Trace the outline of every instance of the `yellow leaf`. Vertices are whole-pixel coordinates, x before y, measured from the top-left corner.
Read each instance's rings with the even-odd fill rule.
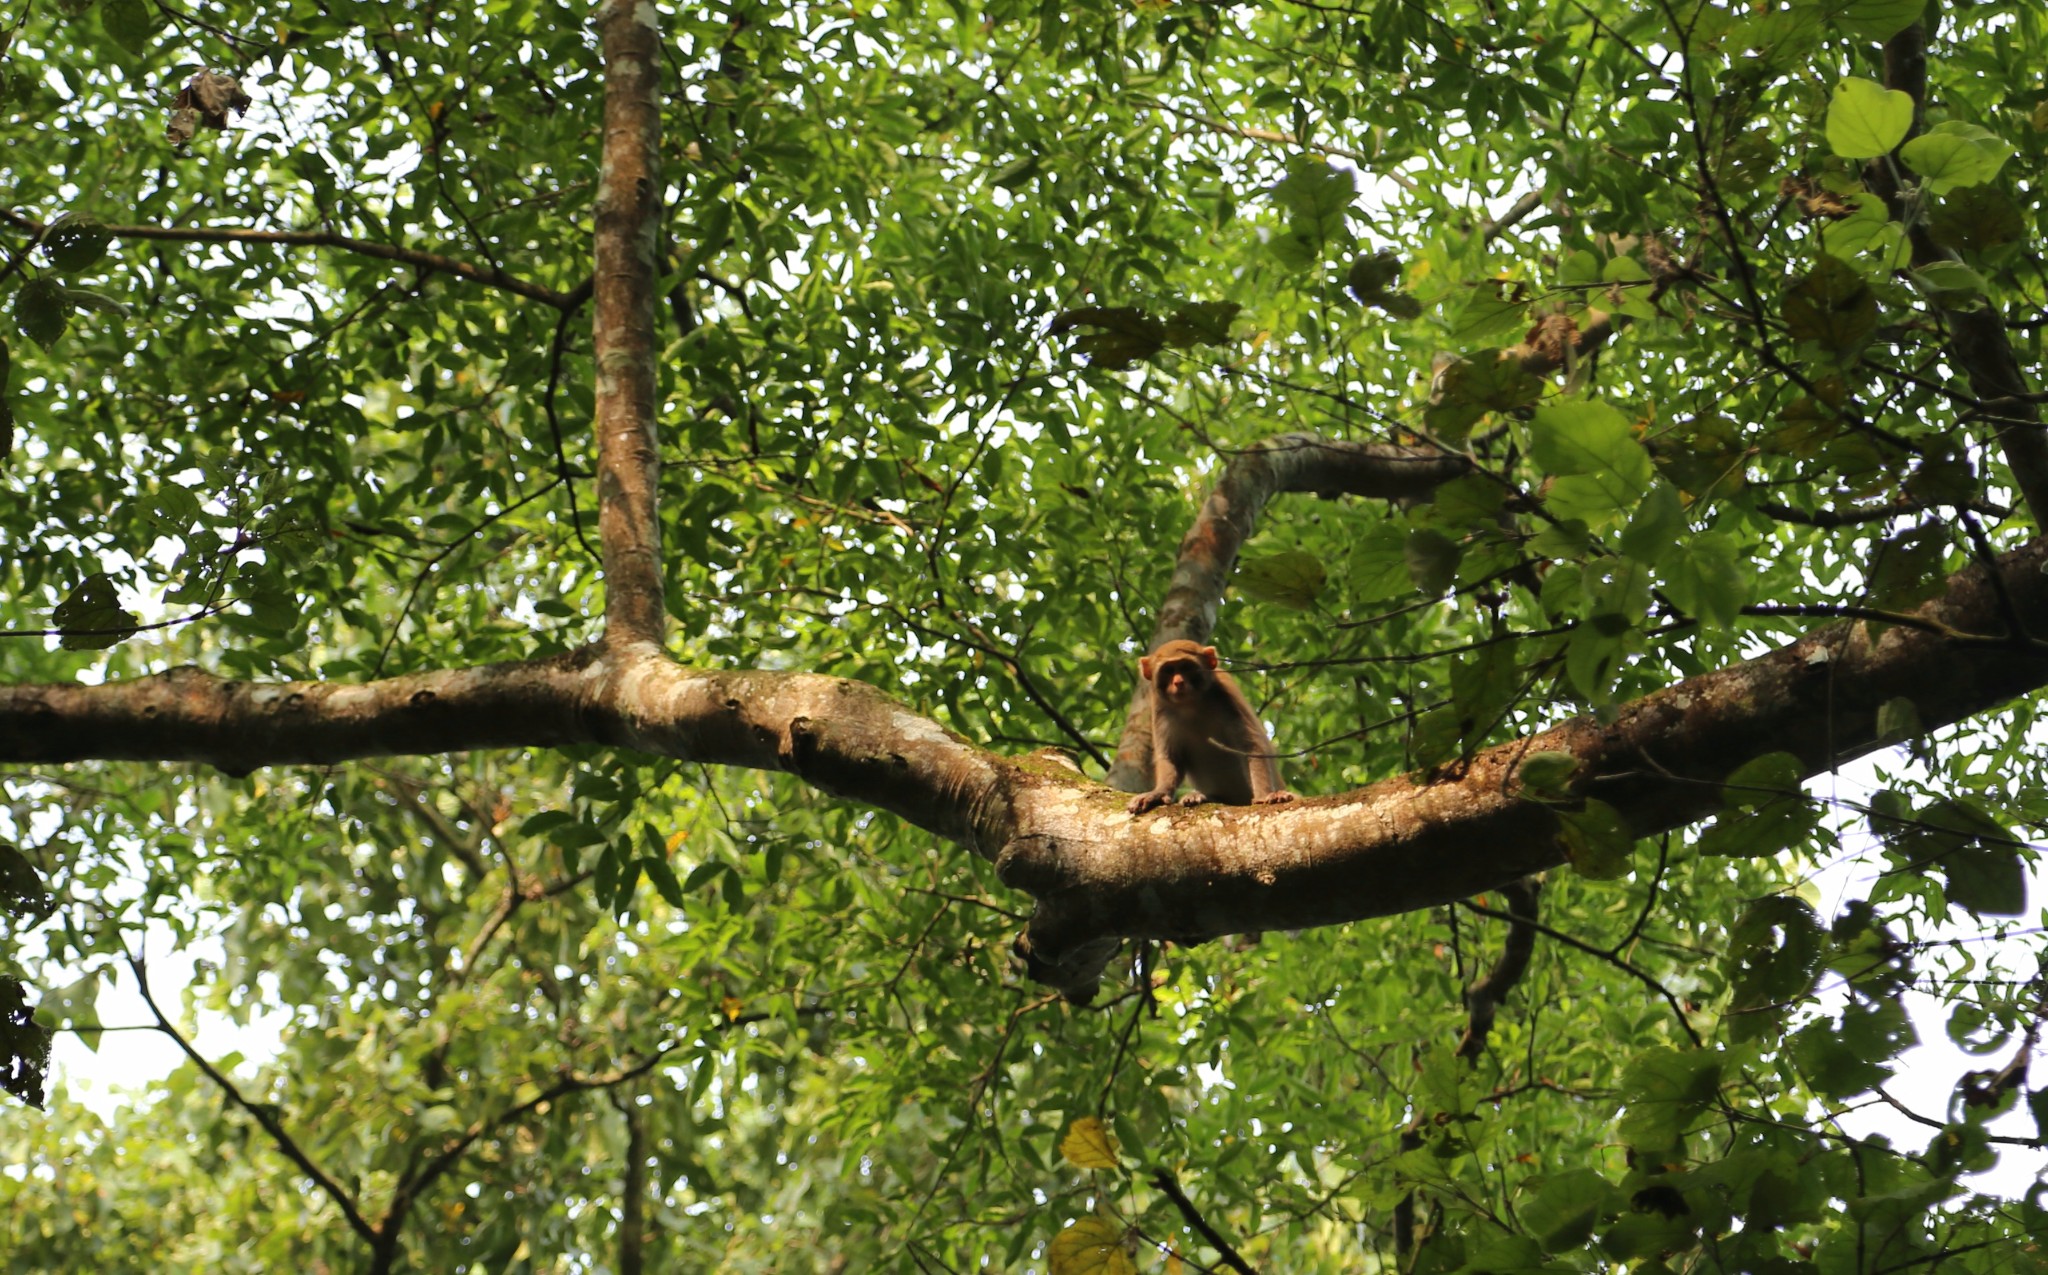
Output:
[[[1078,1221],[1055,1237],[1049,1249],[1049,1270],[1052,1275],[1135,1275],[1136,1267],[1125,1245],[1124,1229],[1102,1218],[1088,1217]]]
[[[724,996],[721,1001],[721,1009],[729,1021],[737,1021],[743,1008],[743,1003],[740,999],[730,996]]]
[[[1060,1145],[1061,1154],[1070,1163],[1081,1168],[1095,1170],[1116,1168],[1118,1163],[1116,1142],[1097,1117],[1083,1117],[1074,1121]]]
[[[673,854],[685,841],[688,835],[686,830],[679,830],[669,835],[665,843],[668,853]]]

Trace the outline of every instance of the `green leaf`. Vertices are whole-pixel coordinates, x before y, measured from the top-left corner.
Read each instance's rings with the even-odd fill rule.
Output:
[[[52,616],[55,627],[65,630],[59,642],[65,650],[91,650],[111,647],[134,632],[140,622],[137,617],[119,606],[116,586],[108,573],[89,574],[55,609]]]
[[[67,325],[70,311],[64,288],[53,279],[44,277],[31,280],[23,284],[15,295],[14,312],[16,322],[21,331],[39,346],[49,351],[63,335]]]
[[[2026,230],[2022,211],[2010,195],[1993,185],[1970,185],[1948,192],[1929,215],[1928,230],[1940,243],[1964,255],[1979,258],[2008,256],[2001,250],[2024,241]]]
[[[1869,277],[1878,277],[1906,266],[1911,261],[1911,247],[1902,224],[1888,217],[1881,201],[1867,195],[1859,197],[1859,211],[1852,217],[1823,223],[1819,232],[1819,244],[1823,253],[1852,264]]]
[[[1048,332],[1056,336],[1077,327],[1087,328],[1074,344],[1095,365],[1111,370],[1122,370],[1157,354],[1166,344],[1167,326],[1138,307],[1087,306],[1065,311],[1056,316]]]
[[[1791,896],[1772,896],[1752,903],[1732,929],[1724,967],[1732,992],[1726,1020],[1731,1041],[1766,1040],[1779,1030],[1792,1005],[1810,993],[1826,952],[1825,934],[1809,905]]]
[[[1683,552],[1673,555],[1662,564],[1661,574],[1672,601],[1686,612],[1717,629],[1727,629],[1735,623],[1742,607],[1749,603],[1756,576],[1739,561],[1735,542],[1726,532],[1706,532],[1687,536]]]
[[[1898,1001],[1889,998],[1873,1002],[1850,1001],[1839,1020],[1818,1019],[1792,1036],[1792,1055],[1807,1080],[1822,1097],[1838,1102],[1883,1084],[1897,1070],[1886,1063],[1919,1042],[1915,1031]]]
[[[1938,261],[1913,269],[1912,276],[1914,284],[1938,304],[1951,308],[1965,308],[1984,299],[1989,290],[1985,279],[1974,270],[1958,261]]]
[[[1533,403],[1541,396],[1543,380],[1524,370],[1519,358],[1502,349],[1481,349],[1446,366],[1437,379],[1430,404],[1425,410],[1425,426],[1445,442],[1461,442],[1473,425],[1489,411],[1512,411]]]
[[[1899,156],[1921,179],[1922,186],[1931,193],[1940,194],[1992,180],[2013,152],[2011,146],[1984,128],[1959,121],[1950,121],[1937,125],[1904,145]]]
[[[1845,31],[1868,41],[1883,43],[1920,19],[1927,6],[1924,0],[1829,0],[1828,17]]]
[[[102,28],[114,43],[132,56],[139,57],[147,51],[150,37],[155,26],[150,8],[143,0],[100,0],[99,9]]]
[[[1313,606],[1327,583],[1327,571],[1318,557],[1300,550],[1286,550],[1275,554],[1243,560],[1238,568],[1236,583],[1243,592],[1254,598],[1296,610],[1306,610]]]
[[[1825,132],[1832,151],[1842,158],[1856,160],[1873,158],[1890,152],[1905,139],[1913,120],[1913,100],[1908,93],[1886,89],[1871,80],[1853,77],[1842,80],[1835,89],[1827,112]]]
[[[1467,288],[1453,324],[1453,332],[1460,343],[1474,344],[1499,340],[1509,335],[1519,336],[1527,327],[1531,292],[1527,284],[1519,280],[1481,279]]]
[[[1523,1185],[1536,1188],[1536,1195],[1519,1206],[1518,1213],[1521,1223],[1548,1254],[1579,1248],[1591,1240],[1596,1225],[1618,1200],[1618,1193],[1606,1179],[1592,1169],[1565,1169]]]
[[[1658,1255],[1689,1249],[1696,1243],[1696,1228],[1685,1215],[1669,1216],[1651,1213],[1629,1213],[1621,1216],[1600,1235],[1600,1248],[1610,1257],[1618,1261],[1633,1262],[1632,1275],[1672,1275],[1671,1268],[1654,1260]]]
[[[1406,555],[1406,532],[1389,520],[1374,520],[1358,538],[1351,555],[1350,587],[1362,602],[1392,597],[1414,586]]]
[[[1163,339],[1166,346],[1184,350],[1196,344],[1224,345],[1229,341],[1230,324],[1243,307],[1233,302],[1218,301],[1191,303],[1178,307],[1167,317]]]
[[[1573,631],[1566,644],[1566,673],[1571,686],[1595,706],[1612,704],[1615,678],[1629,651],[1624,634],[1586,623]]]
[[[0,914],[13,918],[19,923],[15,928],[19,930],[38,922],[54,908],[55,900],[44,885],[40,874],[15,846],[0,841]]]
[[[685,903],[685,891],[665,857],[647,855],[641,857],[641,866],[647,878],[664,901],[671,907],[682,908]]]
[[[1648,453],[1637,439],[1629,419],[1605,401],[1590,400],[1543,405],[1535,410],[1529,426],[1531,456],[1549,473],[1560,476],[1550,484],[1544,502],[1555,518],[1579,520],[1595,530],[1620,521],[1641,500],[1655,472]]]
[[[708,860],[701,863],[688,874],[682,885],[684,893],[695,892],[713,879],[729,872],[729,866],[721,860]]]
[[[42,996],[35,1010],[35,1019],[48,1029],[72,1029],[89,1050],[96,1052],[103,1033],[94,1029],[99,1023],[97,1000],[102,980],[98,973],[88,973],[77,980]]]
[[[1631,419],[1603,400],[1582,400],[1541,405],[1533,412],[1529,427],[1531,457],[1548,472],[1555,475],[1612,473],[1639,492],[1648,486],[1653,470],[1648,454],[1636,437]]]
[[[1270,191],[1275,203],[1287,214],[1286,230],[1273,239],[1273,251],[1285,265],[1302,270],[1320,258],[1327,245],[1349,235],[1345,219],[1358,191],[1353,173],[1311,156],[1297,156],[1289,162],[1287,174]]]
[[[111,232],[93,216],[73,212],[64,214],[52,221],[45,231],[42,241],[43,250],[55,268],[68,273],[76,273],[87,269],[102,259],[111,240]]]
[[[1917,737],[1923,730],[1920,716],[1912,700],[1905,697],[1893,697],[1880,706],[1876,722],[1876,731],[1878,739],[1889,742],[1898,742]]]
[[[1597,294],[1597,305],[1610,312],[1645,319],[1656,318],[1657,310],[1651,299],[1651,277],[1645,267],[1632,257],[1623,255],[1610,259],[1601,270],[1601,280],[1609,286]]]
[[[1635,839],[1618,812],[1606,803],[1588,799],[1582,810],[1559,813],[1561,839],[1569,862],[1579,874],[1593,880],[1613,880],[1626,875],[1633,863]]]
[[[1573,753],[1556,751],[1539,751],[1525,757],[1516,770],[1525,795],[1539,799],[1557,799],[1567,795],[1568,785],[1581,764]]]
[[[1907,612],[1942,593],[1946,585],[1945,563],[1949,537],[1948,529],[1939,523],[1930,523],[1880,540],[1876,547],[1869,571],[1869,595],[1872,606],[1888,611]]]
[[[1804,844],[1821,823],[1818,805],[1806,797],[1801,784],[1802,762],[1790,753],[1775,752],[1752,759],[1730,775],[1724,787],[1723,799],[1727,809],[1696,839],[1700,855],[1764,858]]]
[[[1404,558],[1410,578],[1421,593],[1433,597],[1440,596],[1448,591],[1456,581],[1458,563],[1462,552],[1457,544],[1441,533],[1429,528],[1416,528],[1408,533],[1404,546]]]
[[[1043,166],[1043,156],[1032,154],[1019,159],[998,172],[990,181],[996,186],[1008,190],[1015,191],[1026,187],[1038,176]]]
[[[1876,329],[1878,318],[1877,297],[1866,279],[1850,265],[1833,256],[1822,256],[1811,271],[1787,292],[1782,308],[1788,331],[1796,340],[1813,342],[1839,359],[1846,359],[1861,349]]]
[[[1615,1129],[1623,1144],[1652,1156],[1676,1149],[1693,1122],[1714,1100],[1720,1084],[1720,1061],[1713,1053],[1654,1047],[1641,1052],[1626,1066],[1621,1085],[1625,1109]]]
[[[1946,891],[1949,901],[1978,915],[2016,916],[2025,911],[2027,876],[2019,847],[2005,826],[1973,802],[1960,798],[1949,798],[1934,803],[1917,815],[1924,834],[1917,840],[1922,854],[1931,850],[1946,879]]]

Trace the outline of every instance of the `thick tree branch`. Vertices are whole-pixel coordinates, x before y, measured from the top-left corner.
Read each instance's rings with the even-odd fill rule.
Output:
[[[111,238],[186,243],[266,244],[282,246],[327,247],[411,266],[422,271],[447,274],[534,300],[557,309],[568,309],[577,303],[576,293],[559,291],[509,274],[494,265],[482,266],[437,253],[366,240],[323,230],[265,230],[231,227],[170,227],[139,225],[114,225],[105,227]],[[0,219],[40,239],[48,224],[11,209],[0,209]]]
[[[1887,744],[1877,733],[1878,712],[1894,698],[1912,702],[1927,729],[1937,729],[2048,683],[2048,649],[2028,641],[1958,643],[1944,633],[2003,634],[2007,612],[1986,568],[1974,567],[1953,578],[1945,595],[1916,612],[1930,628],[1889,627],[1876,636],[1860,621],[1830,625],[1754,660],[1682,681],[1624,706],[1609,724],[1580,717],[1529,737],[1483,751],[1462,766],[1428,777],[1398,777],[1340,797],[1310,799],[1285,807],[1173,811],[1121,824],[1055,820],[1037,791],[1017,794],[1019,836],[998,861],[1005,879],[1040,900],[1029,937],[1040,960],[1053,963],[1104,935],[1199,940],[1225,933],[1327,924],[1448,903],[1563,862],[1555,810],[1519,795],[1517,771],[1523,759],[1541,752],[1566,752],[1579,762],[1577,791],[1613,806],[1637,838],[1695,822],[1721,808],[1720,781],[1741,763],[1770,752],[1791,752],[1807,777]],[[1999,559],[2005,592],[2032,632],[2048,623],[2048,542],[2036,542]],[[1088,973],[1068,965],[1062,972],[1081,987]]]
[[[595,218],[595,294],[593,342],[599,470],[599,521],[608,634],[616,641],[659,644],[665,619],[657,500],[660,456],[657,416],[655,315],[661,186],[658,169],[660,125],[657,79],[660,52],[655,9],[626,0],[606,0],[598,20],[605,65],[603,146]]]
[[[371,756],[426,755],[479,748],[551,746],[596,740],[592,675],[602,669],[596,647],[527,663],[429,671],[357,685],[334,683],[251,683],[222,679],[192,667],[100,686],[73,684],[0,687],[0,756],[68,761],[90,759],[204,763],[238,777],[268,764],[328,764]]]
[[[1828,625],[1759,658],[1679,682],[1624,706],[1606,723],[1579,717],[1429,776],[1396,777],[1354,792],[1273,807],[1176,809],[1130,818],[1119,795],[1041,757],[1005,758],[986,752],[864,683],[804,673],[685,670],[642,644],[595,648],[528,663],[427,673],[358,686],[238,683],[188,669],[118,683],[0,688],[0,763],[66,762],[86,758],[204,761],[238,773],[269,764],[327,764],[369,755],[601,743],[692,761],[791,773],[822,792],[875,805],[995,861],[1005,881],[1038,900],[1029,938],[1062,990],[1094,979],[1069,958],[1116,936],[1200,940],[1230,933],[1331,924],[1450,903],[1563,862],[1555,807],[1522,797],[1517,769],[1536,752],[1566,752],[1578,761],[1576,792],[1609,803],[1638,837],[1689,824],[1721,808],[1720,782],[1739,765],[1767,752],[1791,752],[1807,776],[1891,742],[1877,735],[1878,714],[1892,699],[1910,700],[1926,729],[1936,729],[2048,684],[2048,647],[2021,639],[1998,641],[2012,615],[2034,632],[2048,632],[2048,539],[2002,556],[2003,596],[1981,564],[1954,576],[1944,596],[1916,611],[1921,626]]]

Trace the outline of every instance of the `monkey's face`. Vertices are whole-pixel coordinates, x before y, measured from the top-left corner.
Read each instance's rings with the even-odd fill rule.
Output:
[[[1176,659],[1161,663],[1153,671],[1153,682],[1156,695],[1164,702],[1178,705],[1195,703],[1201,699],[1208,689],[1211,679],[1210,671],[1199,661],[1192,659]]]

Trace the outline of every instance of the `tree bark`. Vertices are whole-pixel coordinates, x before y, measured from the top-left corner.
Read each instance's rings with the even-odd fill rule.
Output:
[[[1432,775],[1394,777],[1357,791],[1271,807],[1169,809],[1131,818],[1120,794],[1047,757],[992,755],[863,683],[806,673],[686,670],[646,647],[590,649],[546,661],[422,674],[357,687],[299,683],[250,686],[189,669],[111,684],[0,688],[0,763],[47,763],[93,758],[204,761],[237,773],[269,764],[326,764],[373,755],[598,742],[698,762],[791,772],[823,792],[877,806],[996,862],[1005,880],[1039,901],[1029,934],[1035,953],[1054,966],[1075,950],[1113,936],[1199,940],[1231,933],[1333,924],[1447,903],[1564,862],[1555,807],[1522,795],[1518,767],[1535,752],[1567,752],[1579,762],[1574,792],[1611,804],[1638,838],[1688,824],[1721,808],[1720,782],[1739,765],[1767,752],[1791,752],[1807,776],[1882,746],[1877,714],[1892,699],[1908,700],[1932,731],[2048,684],[2048,647],[2009,633],[2008,622],[2048,633],[2048,540],[2001,557],[2002,592],[1981,565],[1954,576],[1945,594],[1879,635],[1859,620],[1828,625],[1761,657],[1674,684],[1623,706],[1609,723],[1577,717]],[[1080,986],[1081,975],[1067,968],[1055,986]]]
[[[657,424],[655,310],[661,190],[659,167],[660,114],[657,87],[660,53],[655,8],[628,0],[608,0],[598,18],[605,68],[603,145],[595,215],[595,292],[593,346],[595,369],[595,426],[599,449],[599,512],[607,633],[615,641],[660,644],[665,619],[658,511],[660,454]]]

